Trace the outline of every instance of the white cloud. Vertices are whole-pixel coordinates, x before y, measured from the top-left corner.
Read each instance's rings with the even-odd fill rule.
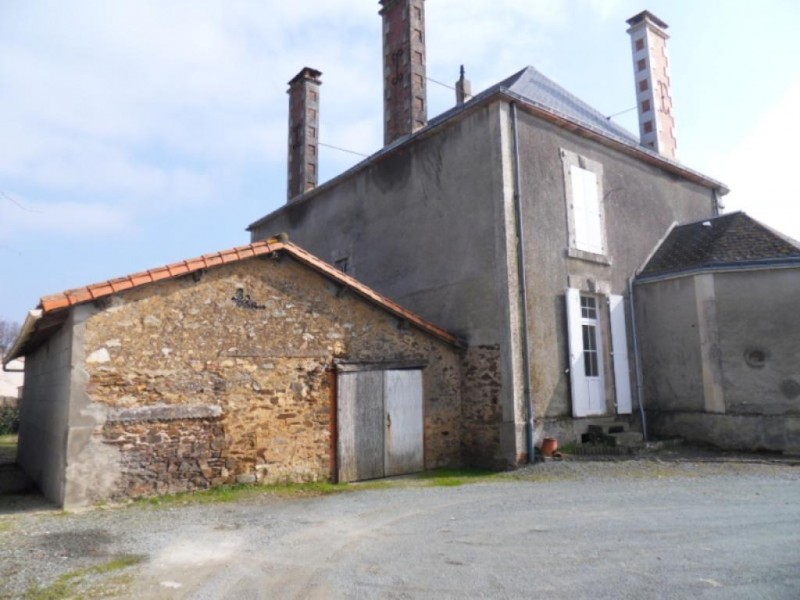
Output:
[[[797,108],[800,104],[800,78],[791,85],[777,102],[763,112],[751,128],[730,151],[720,158],[713,171],[731,188],[731,193],[724,198],[726,211],[743,210],[753,217],[795,238],[800,240],[800,187],[793,181],[797,170],[796,142],[800,137],[800,121],[796,118]]]

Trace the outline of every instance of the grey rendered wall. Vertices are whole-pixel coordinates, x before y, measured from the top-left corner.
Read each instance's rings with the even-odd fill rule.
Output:
[[[716,273],[714,277],[720,340],[726,412],[745,414],[781,415],[792,414],[800,416],[800,319],[796,317],[798,301],[800,301],[800,268],[736,272]],[[763,362],[752,360],[754,351],[764,354]]]
[[[696,412],[704,410],[704,392],[695,287],[693,277],[683,277],[635,286],[638,334],[642,364],[644,395],[644,404],[647,410],[679,410]]]
[[[749,450],[800,451],[800,332],[800,321],[792,317],[800,292],[800,268],[709,273],[638,285],[636,291],[644,367],[645,399],[651,432],[661,437],[678,436],[697,442],[710,443],[723,448]],[[713,298],[713,310],[705,310],[714,320],[703,327],[713,332],[715,340],[708,352],[702,352],[697,331],[700,320],[695,292],[699,278],[711,278],[714,288],[705,296]],[[709,374],[713,375],[715,385],[709,385]]]
[[[530,259],[527,265],[530,334],[533,350],[533,381],[536,415],[540,418],[561,418],[571,415],[566,333],[565,288],[572,287],[605,295],[612,293],[626,296],[626,281],[647,257],[674,221],[687,222],[710,216],[713,211],[713,192],[663,171],[521,112],[520,149],[522,168],[522,195],[527,236],[525,253]],[[568,242],[568,223],[565,185],[561,154],[562,148],[602,164],[607,252],[611,265],[567,256]],[[609,412],[613,412],[613,376],[611,361],[605,360]],[[601,324],[607,355],[609,340],[606,309]],[[629,363],[634,364],[629,347]],[[628,302],[625,310],[630,315]]]
[[[399,147],[356,172],[323,186],[302,200],[284,206],[251,233],[254,241],[286,231],[291,241],[331,263],[348,256],[351,275],[430,320],[466,338],[471,344],[496,343],[505,305],[505,276],[498,266],[505,258],[501,194],[503,184],[499,155],[500,150],[496,107],[484,108],[426,138]]]
[[[61,505],[63,500],[66,457],[69,404],[71,385],[72,335],[71,320],[69,320],[42,346],[26,357],[25,365],[26,373],[23,397],[20,407],[20,429],[17,462],[37,485],[48,500]]]

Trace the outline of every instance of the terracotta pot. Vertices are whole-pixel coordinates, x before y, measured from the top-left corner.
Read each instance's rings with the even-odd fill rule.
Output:
[[[541,447],[541,452],[543,456],[551,456],[557,451],[558,447],[558,443],[557,439],[548,437],[543,439]]]

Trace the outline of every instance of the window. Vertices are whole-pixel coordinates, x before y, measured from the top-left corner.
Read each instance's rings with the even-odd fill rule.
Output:
[[[573,165],[570,169],[570,176],[572,187],[573,217],[574,223],[575,245],[577,249],[599,254],[603,254],[602,229],[598,193],[597,188],[598,184],[596,175],[590,171]]]
[[[603,259],[606,249],[602,187],[602,165],[596,162],[568,151],[562,149],[562,157],[564,168],[568,222],[569,256],[592,260]],[[576,256],[575,250],[577,254],[588,253],[594,256]]]

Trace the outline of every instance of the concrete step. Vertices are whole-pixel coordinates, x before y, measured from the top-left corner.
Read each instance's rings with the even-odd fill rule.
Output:
[[[605,434],[604,439],[608,445],[615,446],[635,446],[643,444],[643,433],[631,431],[624,431],[622,432]]]

